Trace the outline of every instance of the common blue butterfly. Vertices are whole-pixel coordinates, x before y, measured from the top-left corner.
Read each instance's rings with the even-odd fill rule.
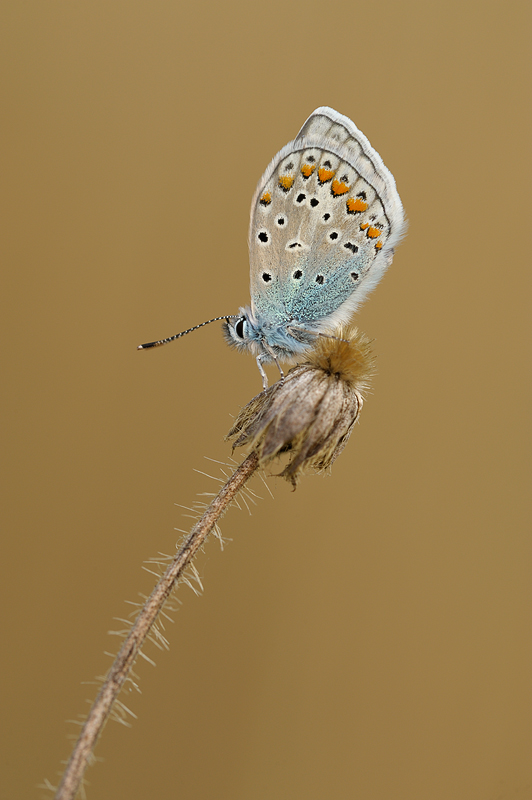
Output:
[[[333,336],[341,324],[346,323],[392,262],[394,251],[406,229],[404,213],[393,177],[367,139],[348,118],[327,107],[320,107],[311,114],[294,140],[285,146],[273,159],[259,182],[252,201],[249,235],[251,305],[239,309],[238,315],[216,318],[167,339],[142,345],[138,349],[161,345],[217,320],[225,320],[224,333],[229,344],[255,354],[265,389],[267,380],[262,364],[275,361],[281,372],[279,361],[293,359],[312,347],[319,336]]]

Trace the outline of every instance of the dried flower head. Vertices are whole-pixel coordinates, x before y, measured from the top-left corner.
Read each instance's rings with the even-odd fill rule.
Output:
[[[280,453],[290,452],[290,462],[280,474],[295,486],[299,477],[308,467],[320,472],[330,466],[345,447],[363,404],[363,395],[375,370],[368,337],[356,329],[340,330],[337,335],[343,339],[321,338],[306,362],[295,367],[282,379],[251,400],[241,411],[227,437],[235,447],[246,445],[257,451],[262,467]]]

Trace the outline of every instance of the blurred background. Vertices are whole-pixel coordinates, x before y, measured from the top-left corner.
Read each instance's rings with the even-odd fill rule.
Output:
[[[532,797],[529,472],[530,396],[528,201],[530,193],[530,3],[385,1],[375,6],[343,0],[195,3],[160,0],[6,0],[0,11],[2,81],[3,445],[1,799],[48,797],[38,786],[46,777],[55,784],[74,729],[67,721],[85,713],[96,689],[83,683],[106,671],[118,641],[106,634],[154,584],[141,565],[159,552],[171,553],[188,521],[180,508],[217,487],[218,464],[232,455],[223,439],[237,410],[262,388],[254,360],[227,349],[217,323],[159,351],[136,352],[136,344],[167,336],[215,316],[234,313],[248,301],[247,224],[252,191],[267,164],[317,106],[328,104],[355,120],[394,174],[410,228],[389,272],[356,318],[373,341],[379,371],[359,424],[330,477],[308,476],[294,494],[281,479],[267,478],[274,500],[258,479],[252,487],[262,496],[252,514],[232,509],[222,523],[227,548],[211,540],[197,564],[206,590],[200,599],[182,587],[167,654],[145,649],[158,665],[137,664],[142,694],[128,698],[137,719],[130,730],[110,722],[96,751],[101,761],[88,772],[88,799],[304,800],[524,800]]]

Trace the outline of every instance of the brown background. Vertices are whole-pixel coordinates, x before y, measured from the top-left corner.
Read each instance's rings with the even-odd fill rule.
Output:
[[[0,11],[3,111],[2,379],[5,464],[2,551],[2,798],[39,798],[44,777],[56,782],[60,762],[69,752],[67,721],[84,712],[95,688],[81,684],[104,672],[117,641],[106,634],[154,582],[140,565],[159,551],[173,552],[178,528],[189,524],[178,507],[216,484],[193,469],[220,474],[204,456],[226,461],[231,452],[223,440],[235,412],[261,387],[254,361],[226,348],[216,324],[162,350],[138,354],[135,344],[170,334],[248,303],[247,221],[252,190],[266,165],[317,105],[328,104],[354,119],[393,171],[411,226],[390,271],[357,318],[375,342],[379,373],[355,434],[329,477],[308,477],[295,494],[277,478],[252,513],[231,511],[222,525],[229,544],[223,553],[213,540],[198,565],[206,588],[201,600],[183,587],[167,654],[146,649],[159,665],[138,664],[143,694],[129,699],[138,718],[130,731],[110,723],[97,752],[104,761],[89,771],[89,799],[304,800],[521,800],[532,798],[529,477],[528,341],[530,145],[529,2],[269,2],[180,3],[175,0],[11,0]]]

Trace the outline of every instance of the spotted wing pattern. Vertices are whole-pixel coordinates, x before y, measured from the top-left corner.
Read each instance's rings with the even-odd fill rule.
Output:
[[[259,183],[252,204],[249,239],[251,274],[251,295],[253,312],[274,325],[294,319],[309,327],[331,326],[347,320],[369,291],[374,287],[393,258],[393,248],[405,230],[404,215],[393,177],[366,138],[349,119],[328,108],[319,108],[311,115],[294,141],[281,150],[273,160]]]

